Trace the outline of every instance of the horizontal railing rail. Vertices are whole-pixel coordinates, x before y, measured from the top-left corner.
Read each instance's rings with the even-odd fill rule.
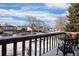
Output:
[[[25,44],[25,41],[29,41],[29,49],[28,49],[28,53],[27,53],[30,56],[32,55],[33,50],[32,50],[34,48],[34,54],[33,55],[37,56],[38,55],[41,56],[42,54],[45,54],[47,52],[51,50],[57,46],[57,40],[58,40],[58,38],[63,37],[65,36],[65,33],[64,32],[57,32],[57,33],[44,33],[44,34],[38,34],[36,35],[35,33],[34,35],[23,35],[23,36],[9,36],[9,37],[2,37],[2,38],[0,38],[0,44],[2,46],[2,51],[1,52],[2,52],[2,56],[6,56],[7,55],[7,44],[10,44],[13,43],[13,54],[15,56],[17,55],[17,47],[19,46],[17,45],[18,42],[22,42],[22,56],[24,56],[25,55],[25,51],[26,49],[25,48],[27,47],[25,46],[26,44]],[[34,47],[31,46],[34,44]],[[32,43],[34,39],[34,43]],[[38,50],[40,51],[38,52]],[[40,43],[38,44],[38,43]],[[39,53],[39,54],[38,54]]]

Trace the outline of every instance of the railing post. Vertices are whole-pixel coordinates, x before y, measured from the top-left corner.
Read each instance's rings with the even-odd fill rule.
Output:
[[[51,36],[48,38],[50,38],[49,41],[49,50],[51,50]]]
[[[44,36],[43,43],[43,55],[45,52],[45,38]]]
[[[37,54],[37,38],[35,38],[35,57]]]
[[[41,57],[41,39],[40,37],[39,46],[39,54]]]
[[[55,48],[55,36],[53,36],[53,48]]]
[[[52,37],[52,50],[53,48],[53,35]]]
[[[3,45],[2,46],[2,56],[6,56],[6,44],[5,44]]]
[[[29,48],[28,55],[31,56],[31,50],[32,44],[32,40],[30,38],[29,43]]]
[[[13,55],[16,56],[17,54],[17,42],[14,42],[14,43],[13,47],[14,45],[13,49],[14,47],[13,51]]]
[[[25,41],[22,41],[22,56],[26,55],[25,54]]]
[[[56,40],[55,38],[56,42],[56,48],[57,46],[57,40],[58,38],[56,34]]]
[[[48,51],[48,36],[47,38],[47,53]]]

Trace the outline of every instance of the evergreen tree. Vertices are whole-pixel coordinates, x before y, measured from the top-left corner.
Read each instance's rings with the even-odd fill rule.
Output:
[[[66,31],[77,32],[79,32],[79,3],[75,3],[71,4],[71,5],[68,10],[69,14],[67,17],[68,17],[68,21],[70,21],[66,24],[65,29]]]

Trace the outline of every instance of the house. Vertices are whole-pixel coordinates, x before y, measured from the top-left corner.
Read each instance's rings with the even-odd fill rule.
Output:
[[[17,28],[17,34],[23,34],[24,35],[33,33],[32,32],[32,28],[29,26],[16,26]]]
[[[3,33],[1,25],[0,28],[0,35],[4,34]]]
[[[2,26],[0,26],[0,32],[2,32]]]
[[[32,32],[32,28],[28,26],[27,27],[27,32]]]
[[[6,26],[1,26],[1,31],[3,31],[3,33],[12,34],[16,33],[16,26],[8,25]]]
[[[17,32],[26,32],[27,27],[25,26],[16,26],[17,30]]]

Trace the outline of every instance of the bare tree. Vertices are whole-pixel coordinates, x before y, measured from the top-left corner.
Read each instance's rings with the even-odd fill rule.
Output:
[[[67,17],[59,17],[58,21],[57,19],[56,22],[55,27],[54,28],[58,31],[59,30],[60,31],[64,31],[64,27],[66,23],[67,19]]]
[[[37,30],[39,26],[39,20],[35,18],[37,17],[30,16],[28,18],[29,24],[31,27],[33,31],[37,31]]]
[[[45,24],[45,22],[39,19],[38,19],[35,17],[29,16],[31,17],[28,17],[29,24],[31,27],[33,31],[45,31],[43,30],[47,28],[45,27],[49,27]]]

